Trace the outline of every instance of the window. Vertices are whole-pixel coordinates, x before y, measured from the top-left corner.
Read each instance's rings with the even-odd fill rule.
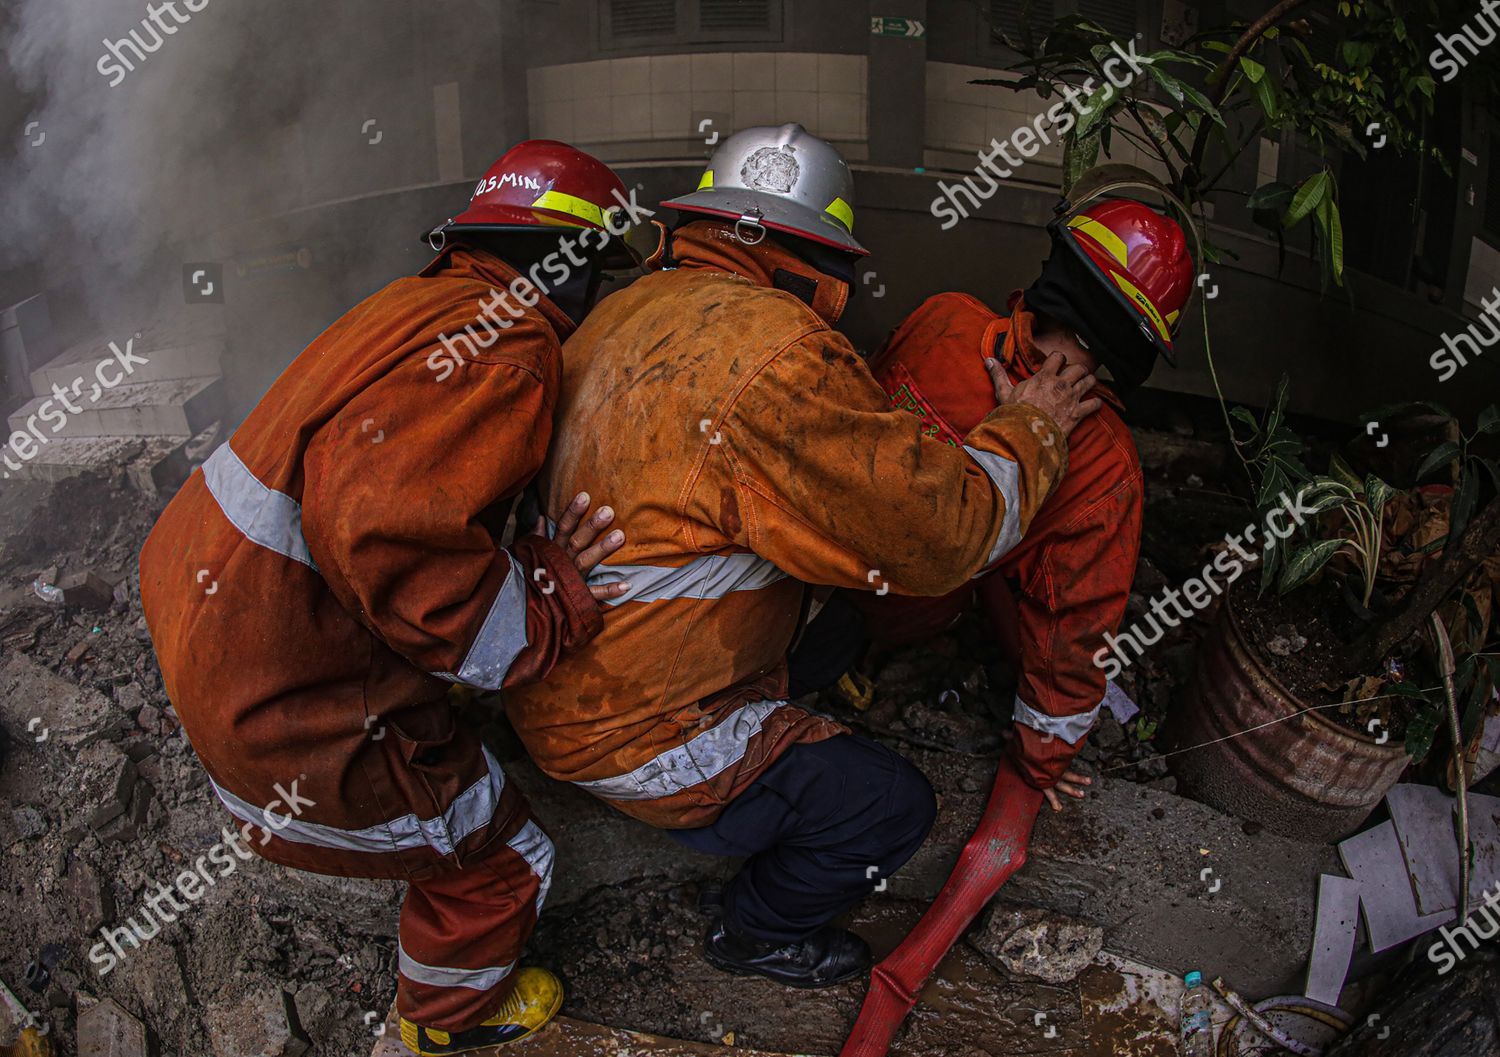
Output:
[[[1038,43],[1057,17],[1053,0],[991,0],[989,21],[992,31],[1019,42],[1026,42],[1029,30]]]
[[[782,0],[601,0],[600,47],[604,49],[701,43],[773,42],[782,39]]]
[[[1130,38],[1138,31],[1139,23],[1138,4],[1133,0],[1078,0],[1078,15],[1098,23],[1119,38]]]
[[[1138,0],[1020,0],[990,0],[988,7],[988,21],[993,34],[1001,34],[1012,40],[1023,42],[1028,38],[1025,27],[1029,27],[1037,43],[1055,20],[1061,16],[1074,15],[1091,20],[1123,39],[1134,36],[1141,27],[1141,12]]]
[[[608,0],[608,24],[612,36],[623,37],[658,36],[675,34],[677,26],[677,0]]]
[[[1489,137],[1490,146],[1484,192],[1485,196],[1482,232],[1492,240],[1500,240],[1500,125],[1492,127]]]
[[[699,0],[700,29],[705,32],[763,32],[770,28],[771,21],[771,0]]]

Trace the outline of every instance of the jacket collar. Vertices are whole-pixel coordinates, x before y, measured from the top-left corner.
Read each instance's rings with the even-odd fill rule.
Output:
[[[1033,336],[1035,314],[1025,307],[1023,294],[1019,290],[1012,293],[1008,301],[1011,316],[997,318],[986,332],[982,347],[987,351],[994,349],[1003,363],[1014,368],[1022,378],[1032,377],[1045,361],[1045,355],[1036,347]],[[1102,378],[1095,387],[1095,393],[1120,412],[1124,409],[1123,401]]]
[[[730,272],[763,287],[781,289],[796,295],[830,326],[837,322],[847,304],[849,289],[845,284],[822,273],[783,246],[766,238],[753,245],[744,244],[735,234],[733,225],[712,221],[697,221],[680,228],[670,236],[667,253],[682,269]]]
[[[458,243],[446,247],[425,267],[418,274],[422,277],[438,277],[476,280],[485,283],[495,292],[507,290],[519,280],[518,291],[529,300],[533,290],[538,298],[535,308],[552,328],[560,342],[571,336],[577,325],[527,278],[510,265],[490,253]],[[513,297],[509,299],[520,311],[526,307]]]

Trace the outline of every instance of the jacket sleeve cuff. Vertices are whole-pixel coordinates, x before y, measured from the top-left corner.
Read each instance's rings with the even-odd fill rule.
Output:
[[[1054,492],[1067,470],[1068,441],[1049,414],[1030,405],[1017,404],[1000,406],[964,438],[963,450],[979,465],[1004,502],[1005,514],[995,540],[979,572],[992,568],[994,564],[1020,542],[1043,503]]]
[[[1050,716],[1029,706],[1018,697],[1015,703],[1014,719],[1016,736],[1010,744],[1010,754],[1018,770],[1028,783],[1039,789],[1050,789],[1070,767],[1098,716],[1100,705],[1085,713],[1063,716]]]
[[[514,558],[526,581],[528,597],[527,626],[528,648],[511,668],[506,685],[539,680],[549,673],[563,651],[575,649],[596,637],[603,628],[602,611],[591,595],[587,583],[563,550],[548,538],[534,534],[516,539],[512,547]]]

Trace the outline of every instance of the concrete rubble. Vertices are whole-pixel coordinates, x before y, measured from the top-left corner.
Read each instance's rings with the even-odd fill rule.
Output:
[[[729,1050],[719,1045],[685,1042],[644,1033],[615,1029],[560,1015],[540,1033],[522,1042],[488,1052],[482,1051],[475,1057],[489,1057],[490,1053],[516,1057],[647,1057],[704,1057],[732,1053],[738,1057],[785,1057],[781,1055],[740,1047]],[[381,1026],[385,1031],[372,1053],[372,1057],[410,1057],[410,1052],[398,1041],[396,1020],[394,1016]]]
[[[57,415],[57,389],[74,394],[63,423],[41,434],[46,441],[27,448],[32,453],[13,474],[19,479],[53,482],[121,467],[133,486],[148,494],[173,492],[191,469],[189,451],[223,414],[225,401],[219,367],[225,342],[222,312],[169,313],[129,333],[89,337],[61,350],[44,297],[33,298],[17,320],[16,339],[27,348],[27,362],[43,364],[30,372],[29,387],[34,397],[8,415],[7,435],[34,429],[39,416],[48,421],[42,407],[50,403]],[[116,368],[105,375],[120,377],[121,383],[106,388],[97,382],[97,365],[118,359],[111,345],[128,347],[133,358],[129,375]]]
[[[64,604],[95,610],[107,609],[114,599],[114,585],[104,579],[90,569],[80,569],[63,578],[56,586],[62,591]]]
[[[205,1019],[215,1057],[301,1057],[309,1051],[311,1043],[302,1029],[294,998],[291,994],[276,986],[260,986],[245,995],[241,1004],[233,1007],[223,1006],[212,1010]]]
[[[1077,978],[1103,949],[1104,930],[1035,907],[1017,908],[995,905],[990,910],[981,930],[969,936],[969,942],[992,963],[1015,974],[1025,974],[1053,984],[1065,984]]]
[[[324,1053],[355,1054],[368,1049],[367,1011],[387,1009],[393,994],[397,885],[293,874],[254,859],[140,943],[115,935],[125,957],[117,957],[100,929],[151,931],[142,903],[218,839],[227,818],[217,805],[167,702],[144,629],[134,582],[134,558],[155,514],[155,503],[126,479],[83,476],[59,484],[43,495],[32,524],[49,526],[47,533],[7,525],[0,555],[0,801],[0,867],[8,895],[0,909],[0,925],[12,939],[0,954],[0,978],[20,982],[45,945],[57,944],[65,953],[41,991],[22,992],[67,1048],[96,1044],[98,1054],[132,1057],[136,1025],[148,1030],[160,1052],[198,1057],[294,1057],[315,1045]],[[70,573],[96,592],[87,600],[44,601],[30,587],[45,572],[45,583],[68,586]],[[91,647],[68,661],[80,639]]]
[[[84,791],[85,803],[93,808],[87,817],[88,824],[96,831],[103,830],[106,825],[125,813],[130,807],[138,776],[135,762],[123,751],[111,742],[101,741],[87,747],[80,755],[79,763],[85,768],[86,784]]]
[[[83,1009],[79,1014],[77,1036],[79,1057],[148,1057],[146,1028],[140,1020],[130,1014],[113,999],[107,998]]]

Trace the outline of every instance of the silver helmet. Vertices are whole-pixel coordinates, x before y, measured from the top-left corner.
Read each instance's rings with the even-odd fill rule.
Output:
[[[853,236],[853,179],[846,162],[831,144],[808,133],[800,124],[789,123],[778,126],[752,127],[733,134],[715,150],[695,192],[661,203],[664,207],[738,221],[737,230],[767,228],[806,238],[859,256],[869,253]]]

